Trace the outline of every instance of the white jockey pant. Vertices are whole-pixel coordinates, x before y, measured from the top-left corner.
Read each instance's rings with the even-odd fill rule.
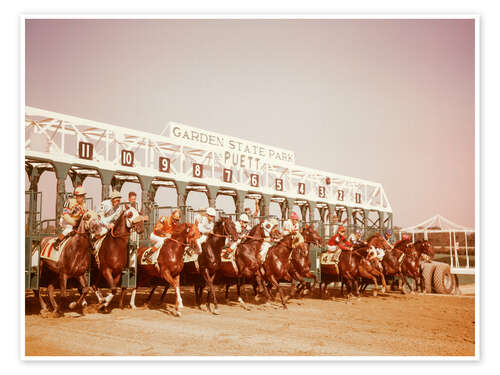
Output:
[[[202,236],[196,240],[196,242],[198,246],[200,253],[202,250],[202,244],[207,240],[208,236],[206,234],[202,234],[204,235],[200,235]]]
[[[66,223],[66,222],[61,216],[60,223],[60,224],[63,229],[62,234],[65,236],[69,235],[69,233],[73,230],[73,226],[70,224]]]
[[[171,237],[171,235],[170,234],[166,234],[168,235],[164,237],[156,235],[153,231],[150,236],[150,240],[152,241],[153,245],[153,246],[156,250],[161,248],[162,247],[165,240],[166,239]]]
[[[338,246],[332,245],[334,246],[327,245],[327,251],[334,252],[336,251],[337,247]]]
[[[261,260],[264,261],[266,257],[267,253],[269,249],[272,245],[272,243],[270,242],[264,241],[262,244],[260,251]]]

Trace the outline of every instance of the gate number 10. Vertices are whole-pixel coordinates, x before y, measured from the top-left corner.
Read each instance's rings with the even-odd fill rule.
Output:
[[[121,163],[123,166],[127,166],[132,167],[134,162],[134,154],[132,151],[126,150],[122,150],[121,153]]]

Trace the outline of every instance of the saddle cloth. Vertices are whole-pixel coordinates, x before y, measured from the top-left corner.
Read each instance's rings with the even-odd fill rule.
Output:
[[[188,250],[188,248],[186,248],[183,259],[184,263],[193,262],[198,272],[199,272],[198,255],[199,255],[196,251]]]
[[[338,265],[340,255],[342,251],[341,249],[337,249],[336,251],[332,252],[325,252],[321,254],[320,259],[320,263],[326,265]]]
[[[48,259],[57,262],[59,259],[61,253],[68,242],[70,238],[71,237],[66,237],[60,244],[58,250],[54,249],[53,245],[56,240],[56,237],[53,237],[45,243],[45,244],[41,251],[40,256],[41,259]]]
[[[141,260],[140,264],[143,265],[153,265],[157,263],[158,255],[159,257],[160,250],[157,251],[153,253],[151,259],[149,259],[148,255],[151,253],[153,248],[152,247],[148,247],[144,252],[141,258]]]

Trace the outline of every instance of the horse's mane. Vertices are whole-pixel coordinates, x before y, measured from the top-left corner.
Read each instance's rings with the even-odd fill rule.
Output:
[[[396,242],[393,247],[395,248],[399,248],[404,247],[405,249],[410,242],[411,244],[411,240],[409,239],[403,239]]]
[[[241,242],[242,243],[246,243],[250,241],[255,240],[255,238],[248,238],[251,237],[255,237],[255,234],[259,228],[260,227],[261,227],[260,223],[259,223],[255,225],[254,226],[249,232],[247,235],[249,237],[244,238]],[[262,230],[263,232],[263,229]]]

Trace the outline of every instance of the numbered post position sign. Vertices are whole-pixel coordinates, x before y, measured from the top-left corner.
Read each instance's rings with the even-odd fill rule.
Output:
[[[232,183],[232,170],[230,169],[224,169],[223,172],[223,181],[227,183]]]
[[[201,164],[193,163],[193,177],[200,178],[204,177],[203,176],[203,165]]]
[[[326,194],[326,193],[325,189],[326,190],[324,186],[319,186],[318,190],[318,194],[320,198],[325,198]]]
[[[170,171],[170,159],[165,157],[159,157],[159,171],[162,172],[169,173]]]
[[[121,164],[124,166],[132,167],[134,162],[134,154],[132,151],[126,150],[122,150],[121,153]]]
[[[340,201],[344,201],[344,191],[342,190],[338,190],[338,200]]]
[[[250,177],[250,185],[253,187],[258,187],[259,185],[259,175],[255,174],[251,174]]]
[[[361,193],[356,193],[355,196],[355,202],[359,204],[361,204]]]
[[[281,179],[275,179],[275,189],[278,191],[283,191],[283,180]]]
[[[85,142],[79,142],[78,148],[78,152],[79,158],[88,160],[92,160],[93,156],[93,144]]]
[[[298,183],[298,193],[304,195],[305,193],[305,183]]]

